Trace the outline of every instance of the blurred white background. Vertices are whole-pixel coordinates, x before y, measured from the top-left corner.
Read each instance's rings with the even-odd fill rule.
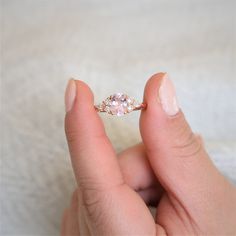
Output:
[[[70,196],[75,186],[63,130],[64,108],[64,90],[68,78],[72,77],[81,79],[88,83],[94,92],[96,101],[99,102],[112,93],[121,91],[141,100],[146,81],[152,74],[161,71],[168,72],[176,87],[181,106],[194,130],[204,137],[208,151],[215,163],[226,176],[236,183],[236,107],[235,103],[236,97],[236,59],[235,0],[175,0],[171,1],[161,0],[109,0],[1,0],[2,23],[1,32],[1,63],[2,67],[1,104],[1,235],[58,235],[62,211],[69,204]],[[117,151],[121,150],[140,141],[138,126],[139,111],[120,118],[102,114],[107,131]]]

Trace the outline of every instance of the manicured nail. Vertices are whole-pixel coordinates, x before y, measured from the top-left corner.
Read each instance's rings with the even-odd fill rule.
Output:
[[[162,80],[161,85],[159,89],[159,98],[163,109],[166,113],[167,115],[172,116],[176,115],[178,113],[179,109],[175,89],[173,84],[170,79],[169,79],[167,74],[165,74]]]
[[[72,79],[71,78],[68,82],[65,93],[65,108],[66,112],[68,112],[72,109],[76,95],[76,84],[74,80]]]

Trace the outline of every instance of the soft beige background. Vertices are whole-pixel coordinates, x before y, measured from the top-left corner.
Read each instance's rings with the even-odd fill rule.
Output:
[[[236,48],[235,29],[235,0],[182,0],[178,1],[152,0],[120,1],[92,0],[1,0],[2,23],[1,32],[1,65],[2,72],[1,99],[1,235],[58,235],[60,220],[63,209],[68,205],[70,195],[75,185],[71,169],[63,128],[64,111],[63,98],[64,88],[69,77],[79,78],[87,82],[93,90],[97,102],[114,92],[120,91],[125,92],[141,100],[144,86],[149,76],[158,71],[168,71],[176,86],[181,106],[194,130],[202,134],[213,160],[223,173],[236,183],[236,123],[236,95],[235,52]],[[102,115],[109,135],[118,151],[139,141],[138,120],[139,112],[120,118]]]

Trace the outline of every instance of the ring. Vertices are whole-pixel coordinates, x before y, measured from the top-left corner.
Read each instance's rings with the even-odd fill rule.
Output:
[[[124,115],[133,111],[144,109],[146,108],[146,104],[144,103],[139,103],[134,99],[123,93],[115,93],[104,100],[101,104],[97,105],[94,106],[97,112],[105,112],[112,115],[120,116]]]

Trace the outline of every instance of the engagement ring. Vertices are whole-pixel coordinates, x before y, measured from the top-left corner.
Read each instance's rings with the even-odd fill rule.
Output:
[[[133,111],[140,110],[146,108],[146,104],[144,103],[139,103],[133,98],[132,98],[125,94],[121,93],[115,93],[107,98],[100,104],[95,106],[96,111],[101,112],[105,112],[112,115],[120,116],[124,115]]]

